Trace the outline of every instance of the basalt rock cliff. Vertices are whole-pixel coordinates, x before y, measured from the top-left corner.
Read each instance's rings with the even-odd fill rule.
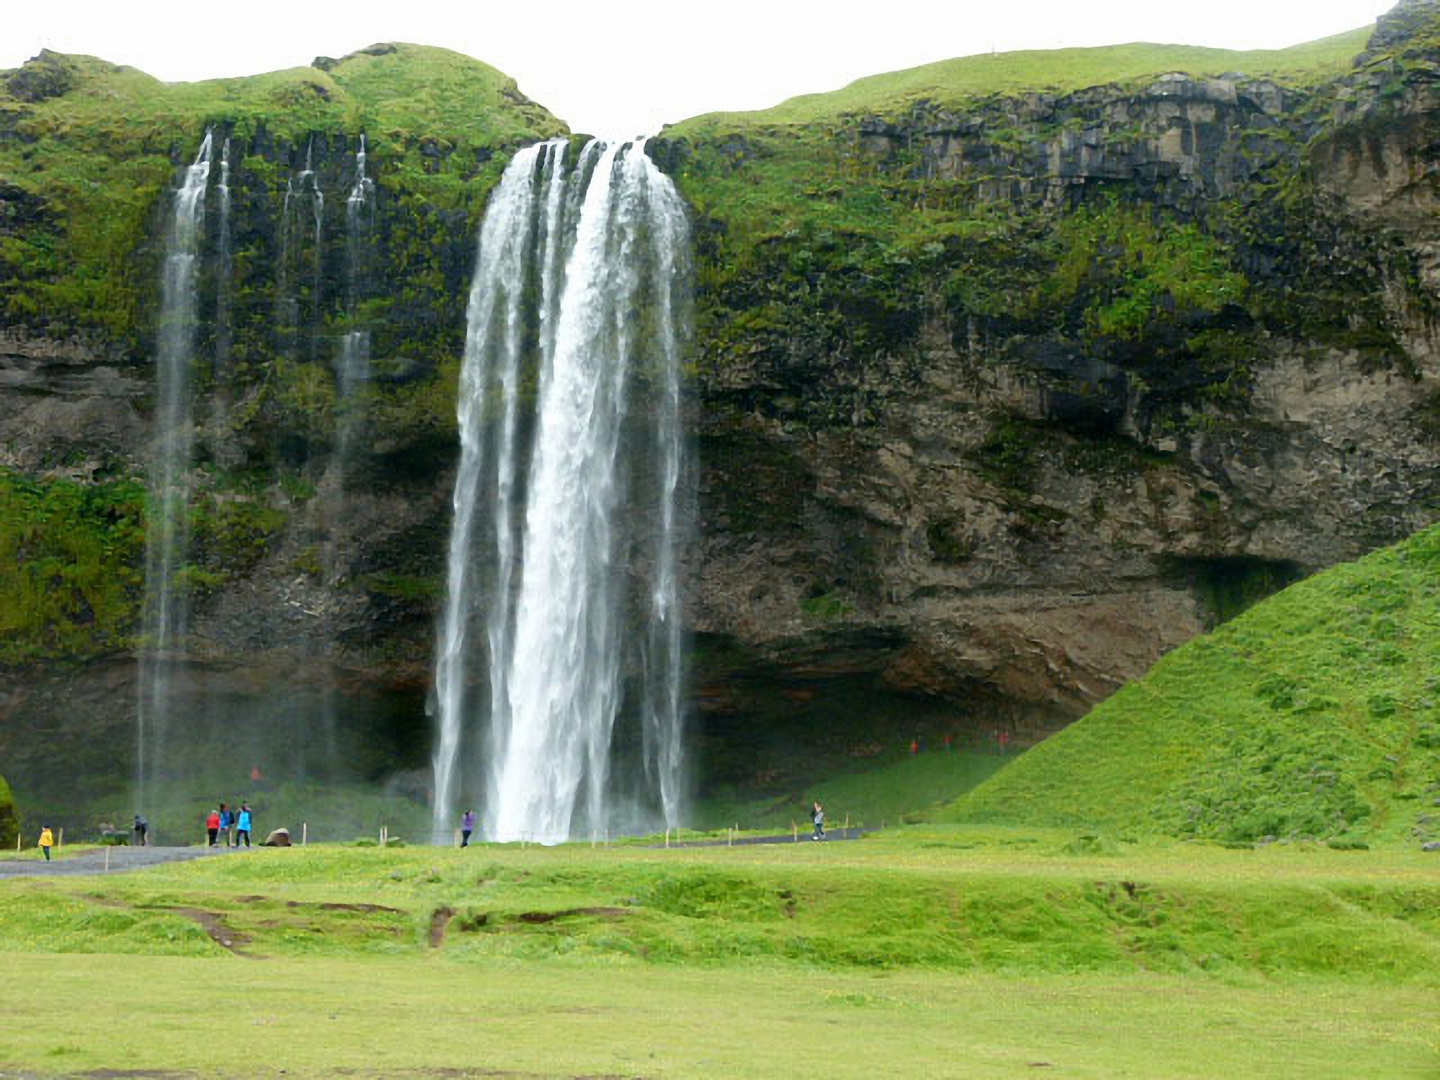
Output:
[[[1434,326],[1440,263],[1435,144],[1440,128],[1440,3],[1411,0],[1366,33],[1268,57],[1134,46],[1056,61],[1057,78],[965,61],[752,114],[703,117],[668,130],[649,147],[695,208],[697,269],[692,414],[699,450],[699,523],[689,567],[699,778],[783,788],[791,778],[752,753],[769,736],[862,753],[919,729],[979,730],[1009,722],[1036,736],[1081,714],[1175,645],[1297,577],[1405,536],[1440,516],[1440,370]],[[221,270],[218,212],[207,213],[191,562],[195,612],[184,665],[193,702],[250,741],[240,753],[284,767],[283,736],[331,690],[359,738],[349,766],[363,777],[403,777],[421,795],[430,728],[425,712],[456,450],[453,406],[468,279],[483,200],[516,147],[566,130],[497,72],[440,50],[383,46],[257,79],[169,87],[89,58],[45,54],[0,78],[0,579],[6,634],[0,690],[0,762],[21,795],[63,792],[67,775],[123,775],[132,718],[159,271],[167,193],[208,127],[232,145],[230,264]],[[358,324],[374,333],[374,376],[355,460],[339,461],[336,340]],[[358,304],[341,211],[364,133],[376,188],[370,254]],[[316,224],[292,211],[306,161],[327,201]]]

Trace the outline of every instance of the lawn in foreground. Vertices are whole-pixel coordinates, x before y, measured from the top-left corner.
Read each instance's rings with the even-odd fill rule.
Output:
[[[449,1069],[523,1076],[792,1077],[1063,1075],[1089,1077],[1422,1077],[1440,1072],[1434,1009],[1440,977],[1440,872],[1418,851],[1341,852],[1310,844],[1251,851],[1143,840],[1096,843],[1063,831],[954,827],[894,830],[860,842],[697,849],[483,847],[461,850],[324,847],[239,853],[122,875],[0,881],[0,1070],[50,1075],[129,1070],[208,1076],[438,1075]]]
[[[388,1075],[462,1070],[545,1076],[747,1077],[1008,1076],[1048,1074],[1076,1077],[1418,1077],[1435,1075],[1434,991],[1418,987],[1356,987],[1337,981],[1227,982],[1146,975],[1127,978],[948,976],[927,973],[853,974],[802,969],[694,970],[643,965],[366,960],[59,956],[7,956],[9,992],[0,1006],[0,1066],[62,1075],[94,1070],[176,1070],[204,1075]]]

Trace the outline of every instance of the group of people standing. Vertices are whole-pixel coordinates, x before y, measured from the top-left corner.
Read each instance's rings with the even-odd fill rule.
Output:
[[[226,847],[251,846],[251,836],[253,825],[253,813],[247,802],[241,801],[238,809],[234,809],[224,802],[219,803],[218,808],[210,811],[206,820],[209,847],[219,846],[219,839],[223,836]]]

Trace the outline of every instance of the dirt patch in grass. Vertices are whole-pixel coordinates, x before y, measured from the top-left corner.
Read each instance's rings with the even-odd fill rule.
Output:
[[[565,918],[580,916],[593,916],[610,919],[624,918],[629,913],[624,908],[601,906],[566,909],[550,912],[524,912],[515,917],[517,921],[528,924],[543,924]]]
[[[199,924],[215,943],[235,954],[253,959],[256,957],[245,952],[242,947],[249,944],[252,940],[248,935],[235,931],[228,926],[221,915],[196,908],[176,907],[168,910],[191,919]]]
[[[324,910],[341,911],[350,911],[370,913],[381,912],[400,914],[402,909],[387,906],[365,903],[323,902],[315,905]],[[289,901],[287,906],[306,906],[299,902]]]
[[[284,902],[288,908],[314,907],[322,910],[333,911],[350,911],[366,913],[383,912],[397,914],[403,914],[402,910],[388,906],[364,903],[328,902],[309,902],[291,900]],[[254,894],[234,898],[237,903],[261,903],[272,899],[266,895]]]

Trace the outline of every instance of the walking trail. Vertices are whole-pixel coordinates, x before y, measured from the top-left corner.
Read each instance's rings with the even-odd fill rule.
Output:
[[[48,863],[42,859],[0,858],[0,878],[59,876],[106,873],[106,848],[98,848],[74,855],[58,856]],[[212,848],[204,846],[165,847],[152,845],[143,847],[118,846],[109,848],[108,873],[130,871],[173,862],[179,862],[241,850],[221,847]]]
[[[92,849],[80,854],[58,856],[50,862],[34,858],[0,857],[0,880],[23,877],[73,876],[133,871],[159,865],[227,854],[242,849],[220,847],[212,848],[200,845],[167,847],[154,845],[143,847],[118,846],[109,848],[108,871],[105,848]],[[734,846],[796,842],[790,833],[784,835],[737,837],[731,842]],[[825,842],[859,839],[867,830],[859,828],[827,830]],[[673,842],[671,847],[694,847],[727,846],[727,840]],[[801,830],[797,842],[809,842],[809,830]]]

